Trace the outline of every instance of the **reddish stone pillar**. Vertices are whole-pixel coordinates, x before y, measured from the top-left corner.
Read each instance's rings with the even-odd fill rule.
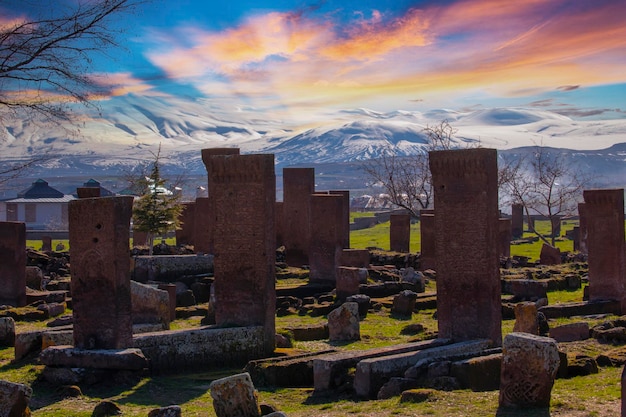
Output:
[[[327,192],[332,195],[338,195],[342,196],[342,213],[343,213],[341,222],[342,246],[344,248],[350,248],[350,195],[349,191],[345,190],[331,190]]]
[[[182,209],[180,217],[181,217],[181,228],[176,230],[176,241],[177,245],[194,245],[195,218],[195,214],[196,202],[188,202],[182,204],[183,209]]]
[[[390,219],[390,249],[391,251],[408,253],[410,246],[410,228],[411,214],[391,214]]]
[[[578,226],[574,226],[572,230],[571,236],[573,241],[573,251],[580,251],[580,227]]]
[[[586,207],[585,203],[578,203],[579,223],[579,251],[584,254],[587,254],[587,233],[588,235],[587,226],[586,211]]]
[[[512,236],[512,225],[511,227],[512,220],[508,218],[499,218],[499,236],[498,240],[499,244],[499,256],[501,257],[510,258],[510,244]]]
[[[196,199],[196,204],[194,212],[194,220],[195,228],[193,237],[194,247],[194,251],[197,253],[211,253],[209,242],[211,238],[211,225],[209,213],[210,209],[209,201],[209,197],[200,197]]]
[[[70,254],[72,262],[71,286],[74,328],[74,346],[83,349],[118,349],[132,347],[132,329],[130,275],[129,232],[133,201],[133,196],[94,198],[74,200],[69,203],[69,224]]]
[[[511,229],[512,239],[518,239],[522,237],[524,229],[523,228],[524,208],[522,204],[513,204],[511,207],[512,212],[511,221]]]
[[[133,246],[145,246],[147,243],[147,233],[136,229],[133,229],[132,237],[133,239]]]
[[[199,249],[195,248],[195,252],[209,253],[214,254],[214,242],[215,216],[215,209],[214,202],[212,198],[213,187],[209,174],[207,185],[208,200],[204,201],[202,207],[196,207],[196,213],[198,213],[198,217],[204,217],[197,225],[197,237],[203,241],[194,240]],[[208,173],[209,171],[212,158],[216,156],[231,155],[240,155],[240,148],[208,148],[201,150],[202,160]],[[197,210],[201,208],[202,212]],[[201,225],[202,229],[199,228]]]
[[[276,240],[276,244],[277,248],[283,246],[284,246],[284,202],[275,202],[275,220]]]
[[[420,270],[434,269],[436,267],[435,232],[435,219],[434,210],[421,210],[420,215],[420,234],[421,238],[420,259]]]
[[[270,154],[259,154],[255,155],[231,155],[213,156],[207,166],[210,185],[210,198],[214,201],[215,215],[215,257],[214,261],[215,277],[215,323],[220,326],[263,326],[265,330],[264,340],[261,342],[267,354],[273,352],[275,345],[275,306],[276,302],[275,287],[275,199],[276,185],[274,169],[274,156]]]
[[[310,217],[310,199],[315,187],[314,176],[314,168],[283,168],[283,236],[285,247],[287,265],[299,267],[309,264],[309,247],[311,238],[309,229]]]
[[[52,251],[52,237],[50,236],[42,236],[42,248],[41,250],[45,252],[46,251]]]
[[[0,222],[0,304],[5,304],[20,307],[26,305],[26,232],[25,223],[21,222]]]
[[[337,268],[343,247],[343,237],[340,224],[343,220],[343,198],[341,195],[319,194],[315,194],[311,196],[311,222],[310,226],[311,234],[311,242],[309,255],[310,269],[310,280],[315,281],[336,282],[336,278]]]
[[[502,342],[501,323],[501,289],[498,253],[498,189],[497,154],[496,149],[475,149],[438,151],[430,152],[429,157],[434,187],[436,258],[437,284],[437,308],[439,337],[460,341],[482,338],[490,339],[494,345],[500,346]]]
[[[587,222],[587,234],[589,277],[589,301],[602,300],[621,300],[624,294],[624,283],[626,278],[625,247],[624,235],[625,231],[624,220],[624,189],[606,189],[604,190],[584,190],[583,195],[585,203],[585,215]]]
[[[362,268],[368,268],[370,264],[370,255],[369,250],[365,249],[343,249],[340,256],[339,265],[342,266]]]
[[[95,198],[100,197],[101,191],[99,187],[78,187],[77,190],[77,195],[79,199],[86,198]]]

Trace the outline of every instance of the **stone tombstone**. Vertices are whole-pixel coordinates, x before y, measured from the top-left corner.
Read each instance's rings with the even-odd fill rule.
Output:
[[[214,266],[215,319],[217,325],[231,327],[264,326],[263,350],[268,354],[274,351],[275,343],[275,263],[276,253],[274,219],[276,185],[273,154],[257,154],[255,155],[220,155],[211,157],[211,163],[207,164],[210,187],[210,198],[214,203],[215,213],[214,246],[215,251]]]
[[[196,201],[194,221],[195,228],[193,237],[194,247],[194,251],[197,253],[205,253],[203,254],[211,253],[210,248],[209,241],[212,235],[210,231],[211,228],[209,214],[209,197],[197,197]]]
[[[30,416],[31,412],[29,405],[32,395],[32,388],[27,385],[0,380],[0,416],[14,417]]]
[[[26,296],[26,230],[25,223],[19,222],[0,222],[0,304],[6,304],[18,307],[25,306],[27,301]]]
[[[77,190],[77,195],[79,199],[86,198],[96,198],[101,196],[101,191],[99,187],[78,187]]]
[[[574,226],[571,233],[571,237],[573,242],[573,251],[580,251],[581,249],[580,231],[580,227],[578,226]]]
[[[500,382],[499,405],[503,407],[548,407],[550,403],[551,392],[560,362],[557,342],[553,339],[525,333],[509,333],[504,339]]]
[[[342,245],[343,248],[350,248],[350,192],[347,190],[331,190],[327,193],[333,195],[338,195],[342,196],[343,200],[343,214],[341,224],[343,240]]]
[[[515,322],[513,330],[515,332],[529,333],[535,335],[539,335],[539,329],[538,312],[536,304],[533,302],[516,303],[514,308],[515,318]]]
[[[74,347],[81,349],[119,349],[133,346],[132,335],[132,318],[130,276],[129,232],[133,201],[133,196],[76,199],[69,203],[69,226],[70,254],[72,261],[71,289],[72,297],[74,332]]]
[[[523,229],[524,208],[522,204],[512,204],[511,209],[512,214],[511,215],[511,234],[513,240],[520,239],[523,235],[524,227]]]
[[[194,243],[201,249],[195,248],[196,252],[208,253],[213,254],[214,250],[215,211],[215,203],[212,198],[212,194],[214,186],[211,182],[210,174],[208,175],[207,190],[208,196],[208,200],[203,201],[203,206],[195,208],[199,218],[203,216],[203,220],[196,224],[197,238]],[[207,148],[201,150],[201,157],[207,171],[209,174],[212,158],[216,156],[233,155],[240,155],[240,148]]]
[[[499,249],[499,256],[502,257],[508,258],[511,256],[510,247],[510,243],[512,239],[512,234],[511,219],[507,218],[499,218],[499,231],[498,235]]]
[[[436,256],[435,245],[435,219],[434,210],[422,210],[420,213],[420,234],[421,238],[420,259],[420,270],[434,269]]]
[[[284,246],[284,202],[278,202],[278,200],[275,204],[275,220],[276,240],[276,244],[277,248],[283,246]]]
[[[579,252],[584,253],[582,254],[587,254],[587,224],[586,211],[586,207],[585,203],[578,203],[579,225]]]
[[[133,240],[133,246],[146,246],[147,244],[147,233],[142,231],[136,230],[138,229],[133,228],[132,236]]]
[[[390,219],[390,251],[409,253],[410,249],[410,237],[411,215],[407,213],[400,214],[391,214]]]
[[[257,417],[261,416],[261,411],[256,391],[249,373],[242,373],[216,380],[211,383],[209,387],[215,412],[217,417]]]
[[[589,275],[589,301],[606,300],[621,300],[624,295],[624,286],[626,275],[624,209],[624,189],[605,189],[603,190],[584,190],[583,195],[585,203],[587,236],[586,240],[588,253]]]
[[[337,308],[331,311],[328,315],[328,319],[329,341],[349,341],[360,340],[360,326],[359,305],[355,302],[346,302]]]
[[[310,280],[320,282],[336,282],[337,268],[343,247],[343,239],[341,227],[339,226],[343,220],[343,198],[341,195],[319,194],[313,194],[311,197],[311,217],[310,221],[311,239],[309,255],[310,273]]]
[[[310,200],[315,188],[315,175],[314,168],[283,168],[283,223],[282,228],[285,251],[286,261],[288,265],[298,267],[309,264],[309,247],[311,237],[309,227],[311,213]]]
[[[498,190],[497,153],[495,149],[478,148],[474,149],[435,151],[428,153],[434,188],[436,269],[437,273],[437,306],[439,337],[451,339],[456,342],[482,338],[490,339],[494,346],[500,346],[502,342],[501,288],[498,253]]]
[[[561,253],[559,247],[553,247],[545,243],[543,243],[540,253],[540,258],[539,260],[541,265],[558,265],[562,263]]]
[[[52,237],[50,236],[42,236],[42,246],[41,250],[45,252],[53,251],[52,250]]]
[[[361,268],[355,267],[351,267],[339,266],[338,268],[336,286],[336,298],[342,301],[344,300],[349,296],[359,294],[359,287],[361,280]]]
[[[195,216],[196,202],[187,202],[182,204],[182,209],[180,217],[181,221],[180,229],[175,230],[176,237],[176,241],[177,245],[194,245],[195,220]]]
[[[559,237],[561,234],[561,223],[562,219],[561,216],[556,216],[551,219],[551,235],[553,235],[553,237]]]
[[[365,249],[342,249],[340,257],[339,265],[344,266],[362,268],[368,268],[370,264],[370,255],[369,250]]]

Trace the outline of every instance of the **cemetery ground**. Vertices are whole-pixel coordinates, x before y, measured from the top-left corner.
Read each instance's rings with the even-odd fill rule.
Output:
[[[290,417],[311,416],[477,416],[548,416],[601,417],[618,416],[620,412],[620,383],[622,370],[621,366],[598,366],[598,372],[583,376],[557,379],[552,392],[550,409],[498,410],[498,391],[476,392],[467,389],[450,391],[426,390],[427,400],[420,402],[401,402],[399,397],[383,400],[367,400],[356,398],[349,385],[328,393],[315,393],[312,388],[279,388],[256,386],[260,402],[275,406]],[[39,364],[35,354],[14,363],[14,348],[2,348],[0,352],[0,379],[29,384],[33,389],[33,397],[30,404],[33,416],[91,416],[95,406],[103,400],[114,401],[126,416],[147,416],[150,410],[173,404],[182,406],[182,416],[215,416],[208,387],[213,380],[241,372],[242,368],[207,369],[189,373],[122,378],[95,385],[81,385],[78,393],[70,387],[53,386],[41,378],[43,366]],[[378,300],[381,307],[378,311],[372,309],[361,323],[361,341],[346,343],[330,343],[326,340],[308,341],[294,341],[291,349],[277,349],[277,353],[283,355],[332,349],[355,351],[436,337],[437,325],[433,309],[423,309],[413,314],[412,319],[398,319],[390,315],[391,298]],[[624,341],[616,343],[602,342],[592,338],[586,340],[559,344],[560,349],[568,352],[568,357],[583,356],[595,358],[610,351],[617,357],[626,358],[626,347]],[[574,273],[582,276],[586,273],[584,264],[565,264],[561,266],[528,267],[515,271],[524,274],[561,276]],[[326,323],[326,317],[294,314],[276,317],[276,333],[287,333],[287,328]],[[383,236],[388,235],[383,226],[363,238],[353,231],[352,247],[376,246],[386,249]],[[583,289],[548,291],[549,305],[583,300]],[[616,316],[578,317],[548,320],[550,327],[582,321],[588,322],[590,328],[605,321],[618,319]],[[512,254],[537,259],[539,244],[531,242],[511,247]],[[201,315],[172,321],[171,329],[200,327]],[[45,327],[46,321],[17,321],[16,332]],[[276,288],[297,284],[304,279],[293,276],[287,279],[278,279]],[[424,328],[422,332],[408,334],[403,330],[410,324],[421,324]],[[512,331],[515,320],[506,318],[503,322],[503,336]],[[427,293],[436,291],[436,280],[430,280],[426,288]],[[413,240],[417,234],[412,230],[412,253],[420,243]],[[561,245],[571,247],[571,241],[561,241]],[[510,296],[502,295],[505,303]]]

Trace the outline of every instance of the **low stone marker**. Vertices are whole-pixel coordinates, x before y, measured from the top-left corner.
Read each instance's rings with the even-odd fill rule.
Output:
[[[0,317],[0,346],[15,346],[15,320],[11,317]]]
[[[394,297],[392,306],[391,311],[391,315],[397,317],[406,317],[410,318],[412,315],[418,295],[418,294],[412,291],[408,290],[403,290],[398,294]]]
[[[26,385],[9,382],[0,380],[0,416],[13,417],[30,416],[29,402],[32,396],[32,389]]]
[[[217,417],[259,417],[261,414],[258,397],[250,376],[248,373],[242,373],[213,381],[209,387],[214,407]]]
[[[527,333],[537,335],[539,334],[539,324],[537,314],[537,308],[535,303],[529,302],[515,304],[514,308],[515,314],[515,322],[513,331]]]
[[[347,341],[360,340],[359,310],[357,302],[346,302],[331,312],[328,316],[329,340],[331,341]]]
[[[349,296],[354,295],[359,293],[360,277],[360,268],[352,267],[339,267],[337,272],[336,291],[336,295],[339,300],[345,300]]]
[[[589,324],[586,322],[579,322],[577,323],[572,323],[556,327],[550,329],[549,336],[554,339],[558,342],[569,342],[588,339],[590,337],[590,333]]]
[[[499,401],[500,407],[549,407],[550,403],[551,392],[560,362],[557,342],[553,339],[524,333],[510,333],[504,338]]]

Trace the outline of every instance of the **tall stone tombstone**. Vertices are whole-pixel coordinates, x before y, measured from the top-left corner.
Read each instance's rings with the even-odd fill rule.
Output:
[[[433,151],[428,154],[433,181],[435,214],[435,239],[437,282],[437,308],[439,337],[462,341],[480,338],[490,339],[494,345],[500,346],[502,342],[501,323],[501,289],[498,253],[498,189],[497,154],[496,149],[476,149]]]
[[[435,247],[435,217],[434,210],[430,209],[424,209],[420,211],[420,236],[421,240],[420,257],[420,270],[434,269],[435,267],[436,254]]]
[[[407,213],[400,214],[391,214],[390,219],[390,249],[391,251],[408,253],[410,248],[410,237],[411,215]]]
[[[343,197],[340,195],[322,194],[313,194],[311,197],[311,218],[310,222],[311,240],[309,256],[310,272],[310,281],[336,283],[337,267],[342,253],[344,237],[340,226],[343,220]]]
[[[587,235],[588,233],[587,228],[586,207],[585,203],[578,203],[579,223],[579,251],[584,254],[587,254]]]
[[[561,220],[562,220],[561,216],[555,216],[555,217],[551,219],[551,232],[554,236],[555,237],[559,237],[561,234]]]
[[[215,319],[218,326],[232,327],[263,326],[265,330],[263,344],[266,354],[273,352],[275,345],[275,306],[276,302],[275,287],[275,204],[276,182],[274,168],[274,156],[270,154],[257,154],[255,155],[223,155],[213,156],[207,165],[210,187],[210,198],[214,202],[215,214],[214,230],[215,310]]]
[[[277,248],[283,246],[284,246],[284,202],[277,201],[275,204],[275,220],[276,240],[276,244]]]
[[[74,338],[74,347],[82,349],[119,349],[133,346],[132,337],[129,238],[130,221],[132,213],[133,197],[129,196],[120,197],[90,198],[74,200],[69,203],[69,224],[70,254],[72,261],[71,291],[73,308]]]
[[[42,246],[41,250],[45,252],[48,251],[52,251],[52,237],[50,236],[42,236]]]
[[[342,232],[342,248],[350,248],[350,192],[347,190],[331,190],[327,192],[332,195],[338,195],[342,196],[342,214],[343,212],[341,224]]]
[[[4,304],[19,307],[26,305],[26,266],[27,262],[26,255],[26,232],[25,223],[21,222],[0,222],[0,304]]]
[[[196,202],[188,202],[182,204],[182,209],[180,217],[181,219],[181,224],[180,229],[176,229],[176,241],[177,245],[194,245],[195,217]]]
[[[311,213],[310,202],[311,196],[314,192],[315,183],[314,176],[314,168],[283,168],[283,237],[285,248],[286,261],[288,265],[299,267],[309,264],[309,247],[311,237],[309,227]]]
[[[77,190],[77,195],[79,199],[86,198],[95,198],[100,197],[101,191],[99,187],[78,187]]]
[[[214,254],[214,242],[215,216],[215,206],[212,198],[212,191],[214,187],[212,183],[209,174],[207,186],[208,199],[201,202],[200,206],[196,206],[196,219],[197,235],[194,243],[198,246],[194,251]],[[208,148],[201,150],[202,160],[208,173],[209,172],[212,158],[215,156],[232,155],[240,155],[240,148]]]
[[[512,239],[520,239],[523,235],[524,228],[523,227],[524,209],[522,204],[512,204],[511,209],[512,214],[511,217],[511,229]]]
[[[499,256],[501,257],[510,258],[510,243],[512,239],[512,232],[511,219],[507,218],[499,218],[499,232],[498,236],[499,248]]]
[[[578,226],[574,226],[571,233],[571,237],[573,241],[573,251],[580,251],[581,246],[580,243],[580,227]]]
[[[624,295],[624,287],[626,275],[624,210],[624,189],[604,189],[602,190],[584,190],[583,195],[585,203],[587,235],[587,241],[589,272],[589,301],[604,300],[621,300]]]

